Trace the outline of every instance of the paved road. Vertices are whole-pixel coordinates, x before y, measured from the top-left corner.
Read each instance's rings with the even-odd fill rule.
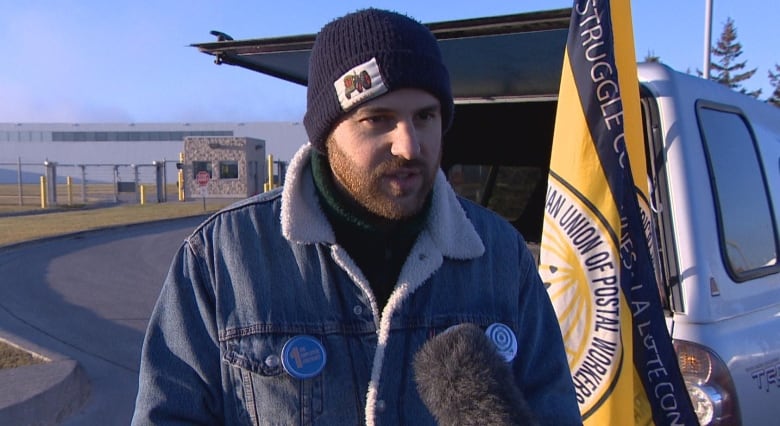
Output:
[[[203,218],[197,217],[79,234],[74,236],[27,244],[9,249],[0,249],[0,335],[18,339],[27,347],[78,361],[88,376],[91,385],[89,398],[79,413],[67,418],[63,425],[128,425],[131,417],[137,386],[140,349],[145,328],[171,259],[184,238]]]

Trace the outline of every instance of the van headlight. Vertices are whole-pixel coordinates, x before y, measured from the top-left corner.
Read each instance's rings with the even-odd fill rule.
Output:
[[[698,418],[701,425],[709,425],[713,424],[713,419],[718,418],[722,416],[722,396],[719,391],[710,386],[702,386],[691,383],[686,380],[686,386],[692,402],[694,410]]]
[[[674,344],[681,370],[693,407],[702,426],[729,425],[739,426],[741,422],[735,388],[729,372],[724,362],[712,351],[707,347],[691,342],[679,340],[674,340]]]

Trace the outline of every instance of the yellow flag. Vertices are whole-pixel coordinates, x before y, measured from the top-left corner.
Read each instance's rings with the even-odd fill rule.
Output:
[[[562,72],[548,184],[540,261],[540,271],[558,315],[583,421],[589,425],[697,424],[666,326],[654,275],[649,240],[648,188],[629,0],[575,0]]]

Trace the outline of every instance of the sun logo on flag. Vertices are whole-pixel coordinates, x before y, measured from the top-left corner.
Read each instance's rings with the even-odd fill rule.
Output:
[[[585,417],[606,399],[617,381],[622,355],[620,327],[620,289],[618,276],[619,270],[616,251],[602,218],[567,185],[563,185],[550,178],[545,212],[539,271],[555,308],[558,317],[580,409]]]

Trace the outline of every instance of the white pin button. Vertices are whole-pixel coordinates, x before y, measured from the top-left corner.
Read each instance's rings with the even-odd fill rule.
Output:
[[[518,346],[517,339],[513,331],[507,326],[501,323],[492,323],[486,330],[486,335],[495,345],[498,352],[507,362],[511,362],[516,357]]]

